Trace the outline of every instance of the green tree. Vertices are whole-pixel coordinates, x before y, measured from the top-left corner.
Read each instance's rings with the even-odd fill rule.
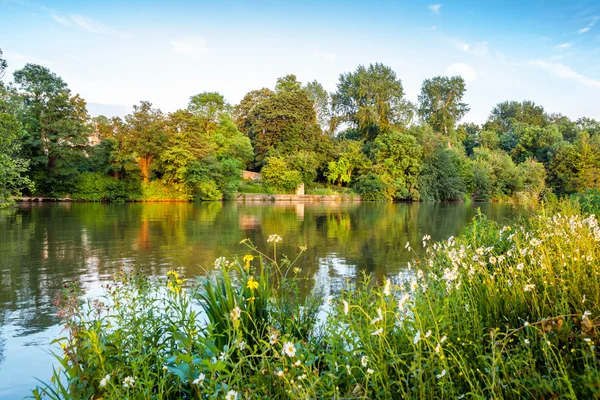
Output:
[[[316,122],[316,116],[312,102],[304,90],[296,91],[281,91],[271,96],[265,98],[253,107],[246,122],[247,132],[252,144],[255,156],[254,161],[254,168],[260,168],[268,157],[277,155],[289,156],[304,150],[317,153],[324,139],[321,131]]]
[[[204,123],[204,129],[208,132],[215,129],[221,115],[231,113],[232,107],[227,103],[222,95],[216,92],[205,92],[198,94],[191,97],[188,106],[188,110],[197,117]]]
[[[358,130],[362,139],[370,141],[374,140],[380,132],[391,128],[405,126],[413,117],[413,106],[404,97],[404,92],[401,80],[397,78],[396,73],[390,68],[379,63],[365,67],[360,65],[356,71],[340,75],[336,93],[332,95],[332,106],[336,116],[334,126],[343,123],[347,123]]]
[[[423,83],[419,97],[419,116],[426,122],[431,125],[436,132],[443,132],[446,136],[453,130],[455,125],[469,110],[468,104],[461,102],[466,90],[465,83],[463,78],[459,76],[451,77],[445,77],[439,76],[430,79],[426,79]]]
[[[414,136],[409,135],[396,131],[388,131],[380,134],[374,142],[373,155],[373,166],[372,170],[374,174],[378,175],[386,187],[386,196],[388,199],[419,200],[418,181],[421,168],[422,156],[422,148],[417,142]]]
[[[152,108],[152,104],[143,100],[139,105],[134,105],[133,112],[125,117],[127,137],[127,147],[135,159],[145,183],[149,182],[151,173],[155,163],[161,155],[164,146],[167,140],[167,125],[163,113],[158,109]]]
[[[263,88],[258,90],[254,90],[246,94],[239,104],[236,105],[233,110],[233,118],[239,130],[245,134],[248,135],[251,128],[250,118],[256,106],[275,95],[275,94],[271,89]]]
[[[327,132],[329,135],[333,135],[331,123],[332,116],[330,96],[320,83],[315,80],[314,81],[307,83],[303,88],[307,93],[309,97],[313,102],[316,115],[317,121],[323,132]]]
[[[22,121],[25,131],[23,141],[22,152],[31,161],[31,174],[36,184],[36,189],[43,194],[59,195],[71,191],[78,175],[85,164],[85,152],[88,147],[89,128],[87,122],[89,118],[84,100],[77,95],[73,96],[64,81],[45,67],[28,63],[24,68],[14,73],[14,81],[18,86],[26,105],[23,111]]]
[[[497,104],[492,110],[484,127],[484,129],[495,131],[500,135],[507,134],[515,123],[520,123],[534,126],[543,127],[549,123],[543,107],[535,104],[535,102],[526,100],[522,102],[512,101],[508,101]]]
[[[464,199],[468,192],[468,184],[470,185],[473,179],[471,169],[468,161],[465,156],[456,149],[451,149],[439,147],[433,154],[423,160],[423,164],[419,181],[419,188],[421,199],[429,201],[454,201]]]
[[[274,186],[289,191],[294,191],[299,184],[302,183],[302,177],[300,171],[291,169],[287,162],[281,157],[270,157],[265,161],[265,165],[261,173],[264,180]]]
[[[543,192],[546,187],[546,171],[544,165],[532,158],[530,158],[518,165],[518,171],[522,181],[522,189],[537,196],[538,196]]]
[[[23,133],[21,125],[14,112],[10,112],[9,101],[9,97],[16,96],[16,93],[12,92],[6,88],[0,80],[0,208],[10,203],[11,197],[20,195],[23,189],[33,189],[33,185],[26,175],[29,168],[29,161],[20,157],[20,142]],[[2,53],[0,49],[0,69],[5,68],[6,64],[1,57]],[[2,74],[0,70],[0,79]]]
[[[275,91],[276,93],[287,92],[296,92],[302,89],[302,85],[297,79],[296,75],[290,74],[283,77],[278,78],[276,84]]]

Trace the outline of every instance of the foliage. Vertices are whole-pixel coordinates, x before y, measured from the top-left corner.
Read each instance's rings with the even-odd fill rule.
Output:
[[[374,140],[381,131],[395,127],[400,127],[405,125],[412,119],[413,107],[404,97],[404,90],[401,82],[392,69],[377,62],[366,67],[360,64],[356,71],[340,75],[336,93],[332,94],[332,105],[337,118],[337,124],[344,122],[352,124],[360,133],[361,138],[368,140]]]
[[[439,76],[431,79],[426,79],[423,83],[419,97],[419,106],[418,111],[421,118],[434,128],[435,132],[442,132],[446,135],[453,130],[456,123],[459,120],[470,110],[467,104],[461,102],[466,90],[464,79],[460,76],[450,77],[446,77]]]
[[[265,166],[262,170],[262,177],[266,182],[288,191],[294,191],[299,184],[302,183],[302,177],[300,172],[296,170],[291,170],[287,163],[283,158],[277,157],[271,157],[266,160]]]
[[[140,200],[145,201],[169,201],[173,200],[177,201],[186,201],[192,199],[192,195],[186,190],[178,190],[158,180],[147,182],[141,182],[141,189],[142,195]]]
[[[340,75],[335,93],[330,95],[317,80],[303,84],[292,73],[278,79],[273,89],[252,90],[233,108],[218,92],[204,92],[191,96],[186,109],[165,113],[142,101],[125,118],[98,116],[90,119],[84,99],[71,93],[66,81],[45,67],[31,63],[14,73],[15,86],[0,85],[0,123],[2,146],[0,153],[0,204],[21,193],[53,197],[69,195],[92,201],[134,199],[185,199],[217,200],[230,198],[239,188],[242,170],[248,169],[268,175],[262,188],[246,187],[268,193],[292,192],[301,181],[307,186],[331,183],[360,191],[369,199],[449,201],[465,199],[488,200],[537,200],[552,194],[563,196],[600,188],[600,122],[586,117],[572,120],[561,114],[547,114],[543,107],[531,101],[497,103],[483,127],[469,122],[455,126],[470,108],[463,101],[467,86],[461,77],[434,77],[423,82],[417,108],[405,99],[402,82],[391,68],[377,62]],[[146,184],[147,198],[141,193],[140,181]],[[7,64],[0,56],[0,76]],[[89,174],[97,174],[98,182],[92,182]],[[126,197],[121,191],[131,189],[133,194]],[[421,120],[412,121],[417,110]]]
[[[165,281],[153,282],[136,274],[122,274],[101,299],[82,301],[78,290],[70,284],[57,301],[67,336],[56,340],[62,345],[57,357],[61,367],[50,382],[41,384],[34,392],[36,398],[186,398],[416,398],[596,398],[599,394],[600,271],[596,261],[600,254],[600,229],[595,216],[582,216],[567,202],[543,211],[503,228],[478,215],[464,236],[433,244],[427,235],[422,240],[428,256],[409,265],[408,273],[375,282],[366,274],[360,282],[349,283],[333,297],[300,297],[299,288],[306,283],[297,259],[277,258],[279,235],[271,235],[272,255],[258,250],[249,240],[242,241],[251,251],[241,260],[217,259],[213,270],[188,292],[184,278],[172,270]],[[192,305],[190,292],[198,298],[207,322]]]
[[[22,111],[21,122],[25,131],[21,150],[24,157],[30,161],[30,175],[38,192],[45,194],[60,195],[71,191],[85,159],[83,152],[87,147],[89,130],[86,124],[88,118],[85,101],[77,95],[72,96],[67,84],[59,77],[46,68],[35,64],[29,64],[14,73],[14,80],[26,105]]]
[[[75,200],[98,202],[104,201],[121,202],[131,200],[139,200],[142,196],[142,190],[138,181],[130,181],[118,180],[114,178],[98,172],[84,172],[79,177],[73,193],[71,197]]]
[[[465,157],[453,149],[448,149],[440,148],[429,157],[423,161],[423,167],[419,180],[420,194],[422,199],[426,201],[451,201],[462,200],[467,194],[467,182],[472,181],[472,171],[468,162]]]
[[[373,155],[373,172],[378,175],[386,188],[386,197],[389,199],[406,199],[419,200],[418,181],[421,165],[422,150],[413,136],[394,131],[388,131],[379,135],[374,142]]]
[[[33,190],[33,184],[26,175],[29,168],[29,161],[20,157],[21,146],[19,142],[23,134],[21,125],[15,115],[8,112],[4,112],[0,109],[0,208],[11,203],[12,197],[20,195],[21,191],[25,189]],[[0,106],[4,104],[5,91],[0,81]],[[0,67],[2,66],[1,59],[0,57]]]

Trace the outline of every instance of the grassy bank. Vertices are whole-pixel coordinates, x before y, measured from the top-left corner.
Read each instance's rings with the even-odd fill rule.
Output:
[[[278,254],[279,236],[273,235],[269,240],[273,247],[264,253],[245,240],[249,252],[242,260],[217,259],[214,271],[190,285],[174,271],[164,280],[152,281],[140,275],[122,273],[101,299],[82,301],[77,288],[67,285],[57,301],[67,335],[57,340],[60,365],[51,381],[35,389],[34,396],[50,398],[165,399],[194,398],[386,398],[508,398],[597,398],[600,394],[600,340],[600,230],[596,217],[583,213],[576,203],[564,203],[538,212],[510,226],[499,226],[478,215],[463,236],[432,244],[426,236],[421,243],[400,244],[397,251],[410,251],[413,246],[427,246],[427,257],[408,264],[406,272],[377,283],[366,276],[333,295],[309,292],[313,281],[302,274],[302,251],[290,258]]]

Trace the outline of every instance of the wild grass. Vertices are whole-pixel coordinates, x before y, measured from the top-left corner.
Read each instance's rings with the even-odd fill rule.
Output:
[[[403,273],[375,283],[366,275],[332,297],[301,296],[303,285],[311,284],[300,268],[302,248],[294,261],[277,255],[278,235],[272,235],[269,241],[273,246],[268,255],[244,240],[249,254],[241,260],[218,259],[215,269],[186,291],[182,278],[173,271],[166,281],[154,282],[140,275],[122,274],[118,283],[107,287],[105,299],[83,303],[77,290],[67,286],[60,300],[66,336],[57,340],[62,345],[54,378],[34,390],[34,396],[51,398],[162,399],[189,398],[265,399],[328,398],[502,399],[595,398],[600,397],[600,353],[598,349],[600,320],[600,228],[594,215],[582,215],[576,203],[566,203],[544,209],[510,226],[498,226],[479,214],[463,236],[433,244],[426,235],[421,243],[399,244],[398,251],[412,251],[413,246],[425,246],[428,257],[411,262]]]

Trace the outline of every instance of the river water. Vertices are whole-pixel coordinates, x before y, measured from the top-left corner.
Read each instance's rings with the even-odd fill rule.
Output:
[[[369,203],[210,203],[149,203],[111,204],[79,203],[23,203],[17,208],[0,211],[0,400],[26,397],[36,385],[36,379],[49,380],[53,360],[49,343],[61,333],[52,303],[55,295],[65,281],[77,280],[90,297],[101,293],[100,285],[111,281],[113,274],[122,268],[140,270],[151,276],[165,276],[168,270],[175,269],[189,277],[200,275],[212,267],[216,258],[247,254],[246,248],[238,243],[248,237],[261,249],[268,249],[267,238],[272,234],[279,234],[283,239],[278,248],[278,254],[296,255],[300,245],[309,247],[298,264],[320,289],[332,293],[348,279],[354,279],[364,270],[379,279],[400,272],[414,256],[403,248],[410,241],[418,257],[422,252],[421,238],[429,233],[434,241],[461,234],[479,208],[493,221],[508,222],[524,212],[511,204],[479,203],[471,204],[453,203],[413,204]]]

